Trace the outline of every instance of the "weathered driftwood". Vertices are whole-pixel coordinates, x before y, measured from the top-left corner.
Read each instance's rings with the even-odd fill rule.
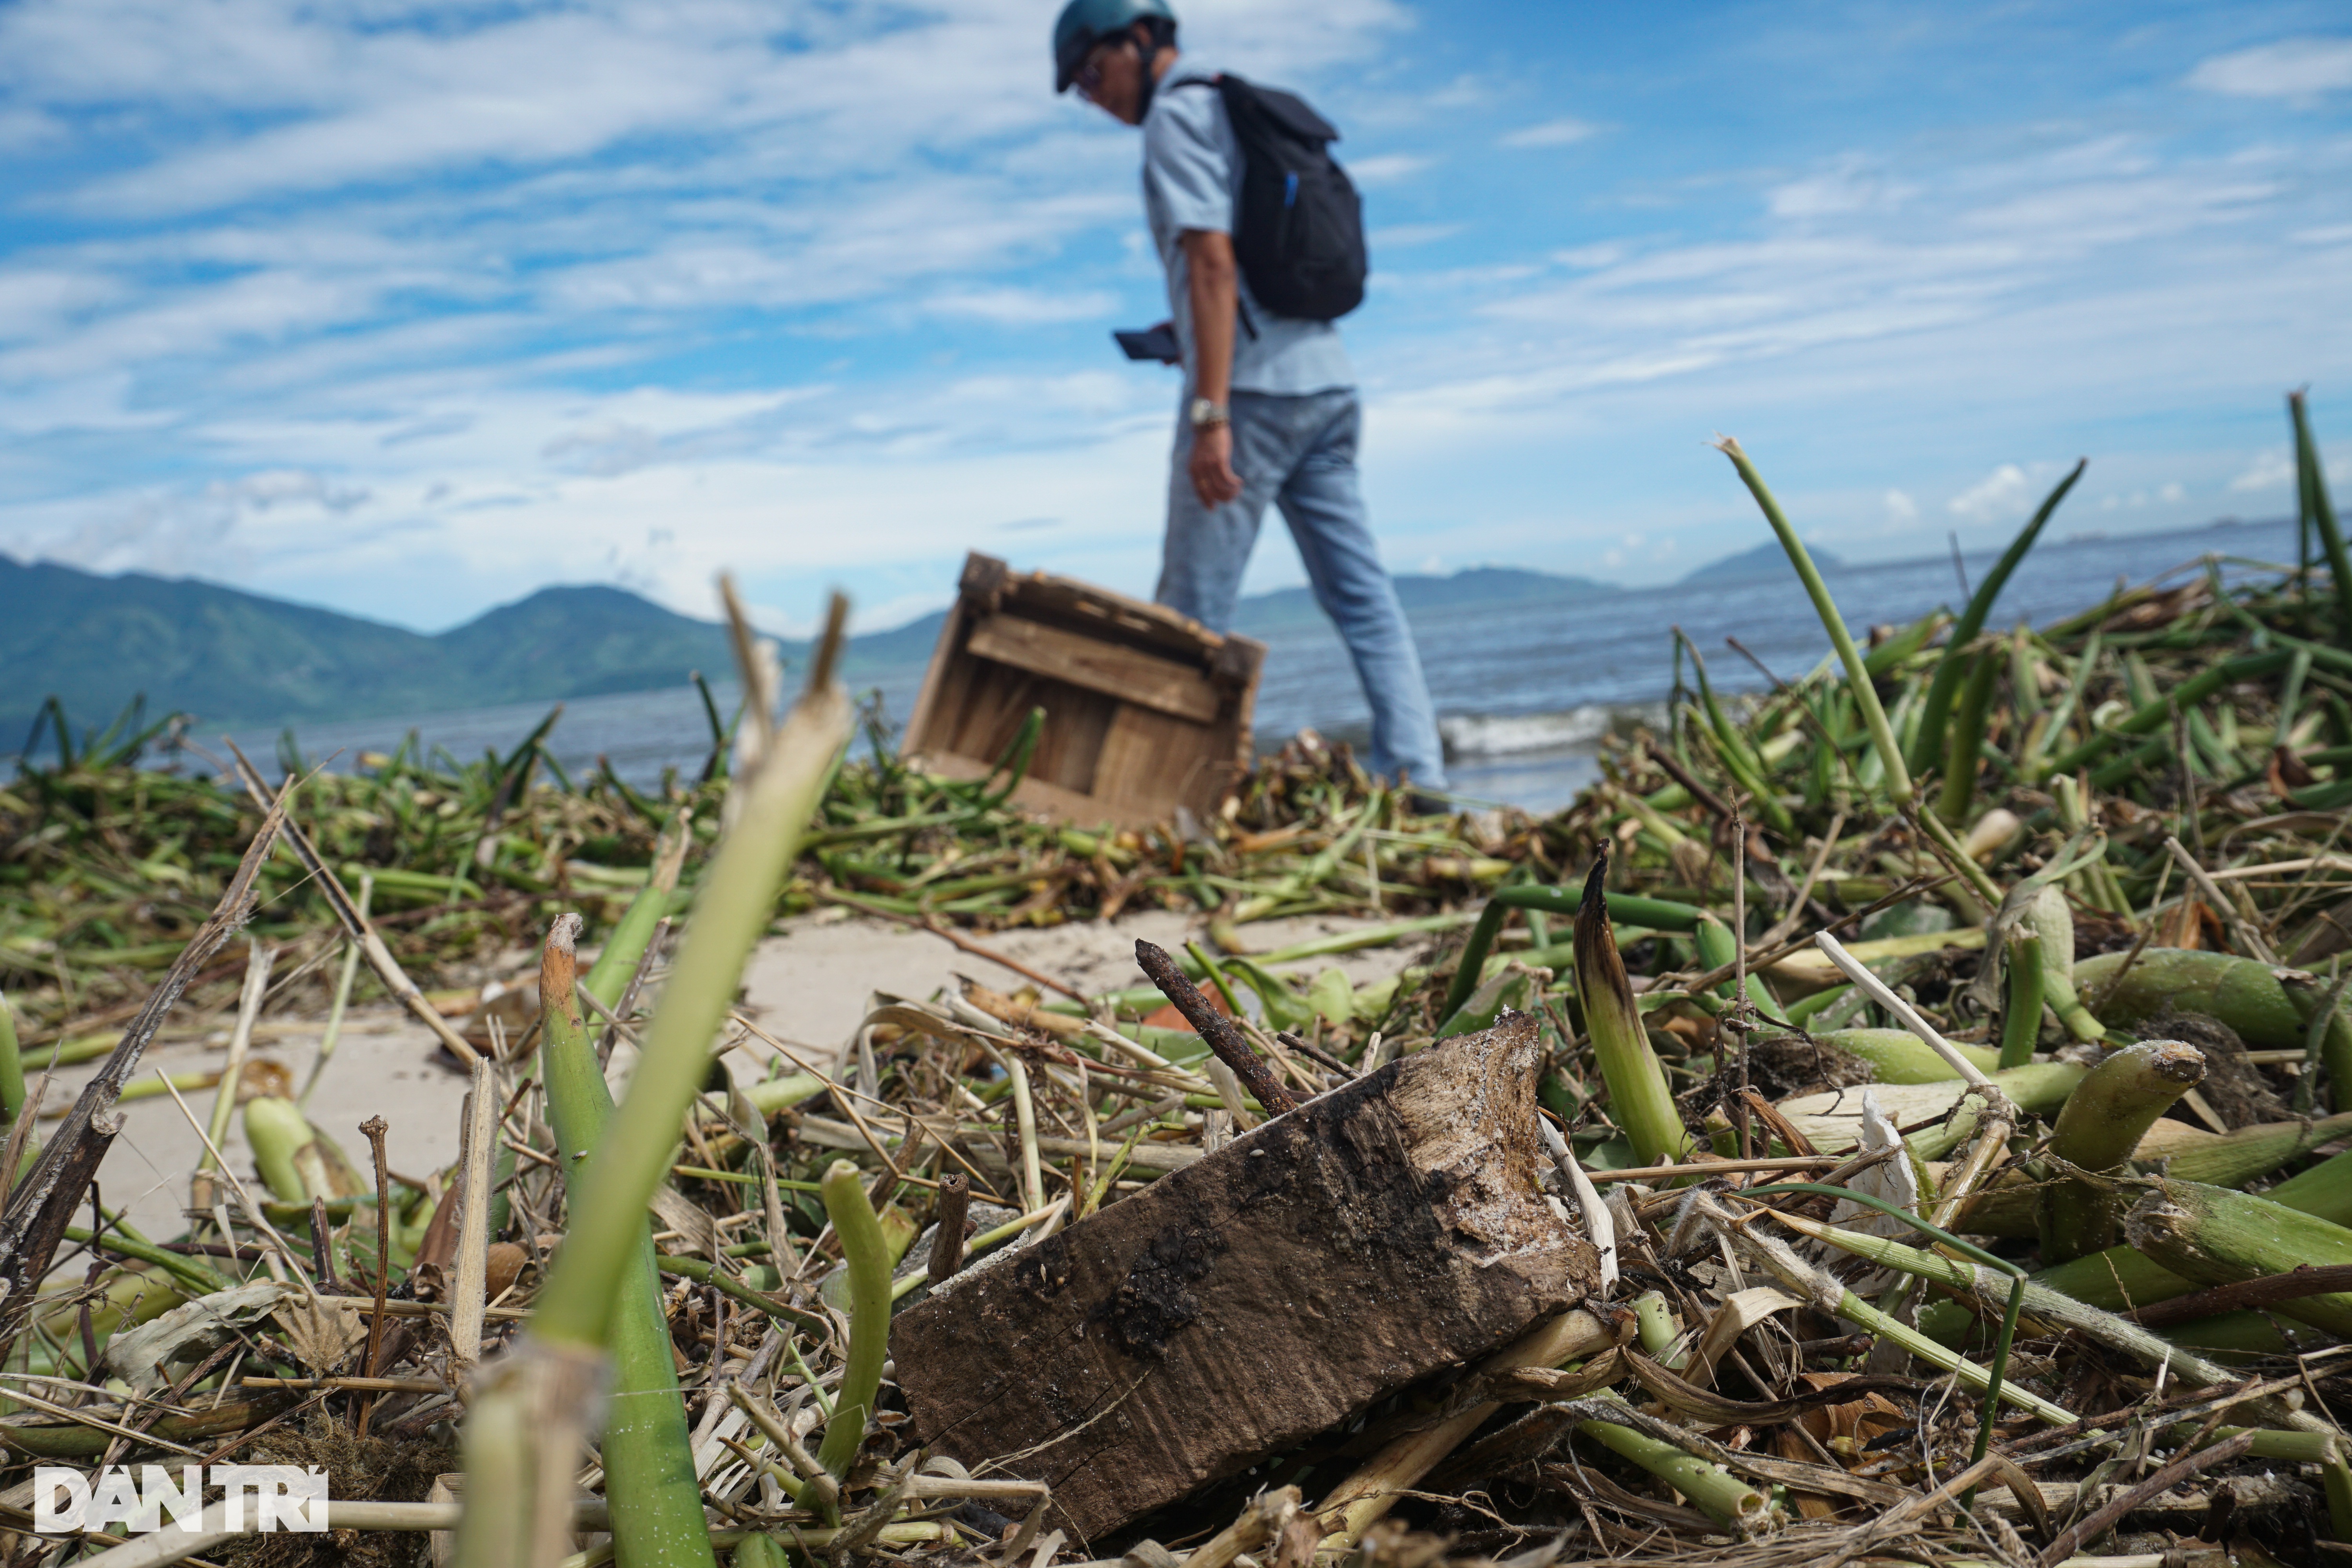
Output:
[[[946,1291],[902,1313],[892,1328],[897,1373],[923,1439],[982,1474],[983,1466],[1051,1484],[1055,1524],[1092,1539],[1342,1421],[1387,1392],[1500,1346],[1541,1318],[1574,1306],[1597,1281],[1597,1255],[1538,1183],[1546,1161],[1537,1131],[1536,1087],[1543,1055],[1532,1018],[1508,1014],[1493,1029],[1448,1040],[1312,1100],[1059,1235],[957,1277]]]

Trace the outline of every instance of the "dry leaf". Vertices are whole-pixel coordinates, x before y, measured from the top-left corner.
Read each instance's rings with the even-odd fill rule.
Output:
[[[148,1393],[167,1385],[171,1380],[165,1369],[174,1363],[197,1360],[227,1343],[247,1327],[269,1316],[285,1298],[298,1293],[292,1286],[265,1279],[214,1293],[169,1310],[136,1329],[111,1336],[104,1359],[136,1392]]]
[[[283,1341],[312,1375],[329,1376],[364,1343],[368,1333],[359,1311],[347,1307],[331,1307],[295,1295],[289,1295],[273,1314],[281,1330]]]

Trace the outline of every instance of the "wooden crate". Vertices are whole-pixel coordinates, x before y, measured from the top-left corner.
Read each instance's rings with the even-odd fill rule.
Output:
[[[1043,733],[1014,801],[1080,825],[1142,826],[1170,818],[1180,805],[1202,816],[1215,811],[1250,764],[1253,703],[1265,648],[1249,638],[1213,633],[1171,610],[1045,573],[1015,574],[1001,560],[974,552],[969,558],[907,731],[903,752],[920,766],[953,778],[980,778],[1003,755],[1034,707],[1046,710]]]

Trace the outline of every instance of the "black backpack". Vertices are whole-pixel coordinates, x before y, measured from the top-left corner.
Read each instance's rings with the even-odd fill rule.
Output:
[[[1340,133],[1303,100],[1289,92],[1259,87],[1225,73],[1213,79],[1186,79],[1176,86],[1213,86],[1218,89],[1244,154],[1244,167],[1233,237],[1237,262],[1257,303],[1277,315],[1328,321],[1349,312],[1361,302],[1369,267],[1359,193],[1327,148]]]

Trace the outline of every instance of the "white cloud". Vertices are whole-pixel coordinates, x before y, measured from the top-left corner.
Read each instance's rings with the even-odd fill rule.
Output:
[[[1769,210],[1777,217],[1796,219],[1842,216],[1875,210],[1890,210],[1900,207],[1919,190],[1916,184],[1893,179],[1867,166],[1859,156],[1848,156],[1828,170],[1770,188],[1767,194]]]
[[[1629,254],[1629,247],[1621,243],[1606,242],[1598,244],[1555,251],[1550,258],[1560,266],[1580,270],[1595,269],[1614,265]]]
[[[2200,63],[2188,78],[2190,85],[2210,91],[2237,96],[2311,100],[2326,92],[2352,89],[2352,38],[2311,37],[2279,41],[2211,58]]]
[[[2015,464],[2003,464],[1979,483],[1951,499],[1948,505],[1950,512],[1977,523],[1995,522],[2023,515],[2032,503],[2030,483],[2024,471]]]
[[[1885,492],[1883,500],[1887,521],[1895,525],[1907,524],[1916,521],[1918,513],[1915,500],[1902,489],[1891,488]]]
[[[1430,166],[1436,160],[1425,155],[1394,153],[1343,161],[1355,184],[1368,187],[1396,184]]]
[[[2256,492],[2285,487],[2294,484],[2296,475],[2295,463],[2292,453],[2288,448],[2282,447],[2266,450],[2257,455],[2246,468],[2230,481],[2229,488],[2234,492]]]
[[[1599,134],[1601,128],[1596,124],[1572,118],[1561,118],[1522,127],[1498,137],[1497,145],[1520,149],[1554,147],[1573,144]]]
[[[1461,232],[1463,225],[1452,223],[1437,224],[1412,224],[1381,226],[1372,229],[1368,237],[1370,247],[1376,252],[1387,249],[1402,248],[1436,243]]]
[[[1058,292],[1033,288],[1003,287],[990,289],[950,290],[926,300],[921,307],[927,313],[945,317],[975,320],[1006,327],[1108,319],[1118,305],[1116,297],[1101,290]]]

